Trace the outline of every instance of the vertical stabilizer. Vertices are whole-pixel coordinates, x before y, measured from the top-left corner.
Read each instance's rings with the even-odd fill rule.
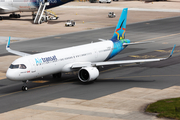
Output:
[[[110,39],[113,41],[124,39],[125,39],[126,25],[127,16],[128,8],[124,8],[122,12],[118,23],[115,30],[112,38]]]

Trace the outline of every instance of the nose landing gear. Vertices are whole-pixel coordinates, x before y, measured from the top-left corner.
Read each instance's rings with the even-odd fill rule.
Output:
[[[27,85],[28,81],[28,80],[24,81],[23,81],[25,85],[23,86],[22,87],[22,91],[27,91],[28,89]]]

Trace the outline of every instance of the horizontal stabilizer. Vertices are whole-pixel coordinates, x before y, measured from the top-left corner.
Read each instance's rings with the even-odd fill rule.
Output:
[[[140,42],[128,43],[123,43],[124,47],[126,45],[133,45],[140,44],[151,43],[155,41],[147,41],[145,42]]]

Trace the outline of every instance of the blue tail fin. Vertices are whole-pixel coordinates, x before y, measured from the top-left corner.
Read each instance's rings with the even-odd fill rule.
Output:
[[[124,39],[125,39],[126,25],[127,16],[128,8],[124,8],[122,12],[121,16],[114,32],[113,38],[112,36],[111,40],[114,41]]]

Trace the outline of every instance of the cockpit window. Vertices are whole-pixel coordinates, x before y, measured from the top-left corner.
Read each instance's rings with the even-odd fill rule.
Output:
[[[26,69],[26,66],[24,64],[20,64],[20,69]]]
[[[19,67],[19,65],[15,65],[11,64],[9,68],[14,69],[18,69]]]
[[[19,64],[15,65],[11,64],[9,68],[12,69],[26,69],[26,66],[23,64]]]

